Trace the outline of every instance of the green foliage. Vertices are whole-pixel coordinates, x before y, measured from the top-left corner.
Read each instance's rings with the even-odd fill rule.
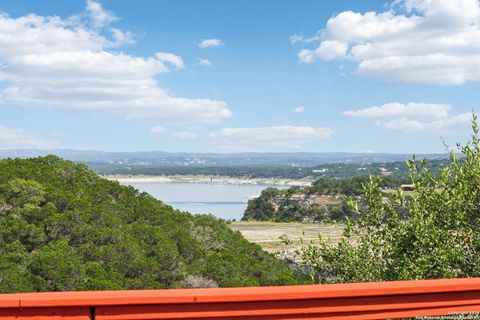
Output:
[[[322,282],[349,282],[463,277],[480,277],[480,213],[479,209],[480,197],[480,143],[477,116],[473,115],[472,125],[473,131],[472,141],[463,146],[458,145],[462,159],[451,150],[449,164],[435,175],[425,161],[417,162],[413,160],[408,162],[411,182],[414,186],[414,192],[404,194],[401,190],[387,198],[381,190],[382,178],[372,176],[364,185],[364,206],[351,198],[347,201],[360,217],[357,221],[349,221],[343,238],[335,245],[321,239],[320,244],[305,243],[300,253],[303,263],[311,269],[313,279]]]
[[[273,220],[276,214],[276,210],[272,201],[276,197],[282,195],[282,191],[278,189],[274,188],[269,188],[262,190],[261,194],[259,197],[249,200],[247,207],[241,220],[255,220],[262,221]]]
[[[309,193],[324,194],[339,194],[351,196],[360,194],[362,190],[362,185],[369,178],[365,176],[359,176],[348,179],[341,179],[321,178],[316,180],[308,191]]]
[[[37,291],[68,291],[73,290],[77,287],[84,275],[84,271],[81,260],[74,248],[70,246],[66,240],[59,240],[49,243],[32,252],[29,260],[28,268],[32,275],[32,281]]]
[[[341,199],[345,196],[359,196],[363,190],[363,185],[369,180],[368,176],[358,176],[350,178],[334,179],[325,177],[317,179],[311,187],[292,187],[285,190],[281,190],[274,188],[268,188],[262,191],[261,195],[255,199],[249,200],[247,208],[242,219],[243,220],[273,221],[282,222],[320,222],[343,221],[348,217],[352,217],[353,213],[349,206]],[[393,177],[386,177],[380,184],[381,188],[397,188],[407,180]],[[314,201],[315,196],[326,196],[326,200],[327,204],[322,205]]]
[[[190,286],[184,279],[201,279],[196,285],[203,283],[210,286],[215,283],[222,286],[271,285],[293,284],[305,281],[304,276],[291,268],[288,264],[263,251],[260,247],[245,240],[240,234],[230,230],[225,221],[209,216],[195,216],[175,210],[150,196],[131,187],[122,186],[118,183],[102,179],[84,165],[65,161],[53,155],[32,159],[6,159],[0,161],[0,292],[142,289],[167,288]]]

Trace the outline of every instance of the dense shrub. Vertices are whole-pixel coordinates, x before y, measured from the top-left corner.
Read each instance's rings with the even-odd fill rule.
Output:
[[[322,282],[345,282],[465,277],[480,277],[480,143],[476,114],[472,122],[473,133],[472,140],[464,146],[458,145],[461,156],[451,150],[449,166],[439,169],[438,175],[433,173],[425,162],[409,161],[410,178],[414,188],[413,192],[398,191],[387,201],[381,189],[382,179],[378,177],[371,177],[363,187],[366,206],[359,206],[357,202],[350,198],[349,203],[361,218],[356,221],[349,221],[344,236],[338,244],[331,244],[327,241],[321,241],[320,245],[308,243],[303,247],[300,253],[303,263],[309,267],[315,280]]]

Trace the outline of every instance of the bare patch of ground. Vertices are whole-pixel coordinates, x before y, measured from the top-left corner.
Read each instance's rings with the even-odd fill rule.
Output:
[[[340,224],[287,223],[239,221],[240,222],[233,222],[229,225],[232,230],[241,232],[244,237],[251,242],[258,244],[265,250],[272,253],[277,253],[292,256],[293,252],[301,247],[301,243],[300,239],[304,239],[307,242],[311,240],[318,241],[318,235],[321,234],[323,239],[327,239],[333,242],[337,242],[342,233],[344,226]],[[292,242],[290,245],[285,245],[280,238],[285,233]]]
[[[313,202],[314,204],[323,205],[338,205],[342,203],[342,197],[337,195],[338,196],[322,195],[318,195],[314,198]]]

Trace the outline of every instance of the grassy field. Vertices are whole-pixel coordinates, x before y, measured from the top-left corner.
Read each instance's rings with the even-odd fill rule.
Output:
[[[319,224],[297,223],[254,222],[242,221],[237,222],[233,222],[229,225],[232,230],[241,232],[244,237],[251,242],[259,244],[265,250],[274,253],[279,253],[286,254],[291,256],[294,251],[299,248],[301,244],[300,239],[308,240],[318,240],[318,234],[321,234],[323,238],[329,239],[335,243],[343,231],[343,225],[339,224]],[[285,233],[293,243],[289,245],[284,245],[279,238]]]

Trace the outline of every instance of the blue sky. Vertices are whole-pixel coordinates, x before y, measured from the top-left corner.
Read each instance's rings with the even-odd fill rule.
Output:
[[[139,0],[63,1],[23,1],[3,0],[0,6],[0,149],[23,148],[63,148],[129,151],[150,150],[204,152],[276,151],[428,153],[444,151],[440,136],[452,144],[468,140],[470,111],[478,106],[480,71],[480,5],[478,0],[403,0],[392,2],[370,1],[239,1],[143,1]]]

